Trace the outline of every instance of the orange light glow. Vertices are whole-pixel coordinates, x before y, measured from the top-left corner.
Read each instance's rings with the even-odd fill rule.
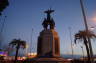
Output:
[[[28,58],[33,58],[37,56],[37,53],[29,53],[27,54]]]
[[[16,59],[21,60],[25,60],[27,58],[25,57],[19,57]]]

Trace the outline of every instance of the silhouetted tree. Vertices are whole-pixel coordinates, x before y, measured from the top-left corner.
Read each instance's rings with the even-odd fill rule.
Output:
[[[3,50],[1,49],[0,49],[1,52]]]
[[[20,48],[24,48],[22,49],[26,48],[26,42],[19,39],[14,39],[9,43],[9,47],[11,45],[13,48],[15,45],[16,49],[15,62],[13,63],[16,63],[18,55],[18,52]]]
[[[76,45],[77,41],[77,40],[81,40],[78,42],[83,42],[86,48],[87,53],[88,61],[90,63],[90,53],[88,43],[88,36],[90,39],[95,38],[96,38],[96,36],[93,32],[89,31],[85,32],[87,31],[79,31],[79,32],[75,34],[75,41],[74,41]]]
[[[0,0],[0,16],[1,14],[1,13],[9,4],[8,0]]]

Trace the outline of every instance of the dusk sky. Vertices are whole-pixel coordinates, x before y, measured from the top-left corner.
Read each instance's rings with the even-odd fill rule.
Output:
[[[71,27],[72,39],[73,44],[74,42],[74,34],[78,32],[79,30],[83,30],[85,29],[81,9],[79,0],[9,0],[9,5],[4,11],[2,16],[0,16],[0,30],[2,25],[1,24],[4,20],[4,16],[7,16],[5,20],[5,25],[2,34],[3,38],[2,45],[3,47],[7,45],[8,45],[9,42],[13,40],[12,39],[16,38],[16,39],[20,38],[21,40],[25,40],[28,44],[29,46],[31,39],[31,33],[32,35],[32,43],[31,45],[33,49],[31,50],[34,52],[36,52],[37,43],[37,39],[39,35],[39,33],[43,30],[42,23],[44,19],[46,16],[46,14],[44,14],[44,11],[49,9],[50,8],[55,11],[52,15],[53,18],[56,24],[55,30],[58,32],[60,39],[60,48],[61,54],[71,54],[71,45],[70,38],[69,27]],[[88,26],[90,30],[90,27],[96,27],[96,0],[83,0],[84,2],[85,11],[86,11]],[[83,44],[78,43],[78,45],[75,45],[74,48],[74,54],[82,54],[82,49],[79,47]],[[95,55],[96,53],[96,40],[92,40],[92,44],[94,52]],[[92,30],[96,35],[96,29]],[[86,56],[86,51],[84,46],[85,54]],[[33,31],[32,33],[32,29],[33,27]],[[30,50],[30,47],[29,48]]]

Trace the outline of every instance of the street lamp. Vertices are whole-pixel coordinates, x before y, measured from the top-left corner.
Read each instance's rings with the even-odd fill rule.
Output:
[[[32,29],[30,39],[30,53],[32,53],[32,45],[33,33],[33,27]]]
[[[71,32],[71,27],[69,27],[70,38],[71,44],[72,55],[72,59],[74,54],[73,47],[72,41]]]
[[[84,51],[83,46],[81,46],[83,57],[83,62],[84,60]]]

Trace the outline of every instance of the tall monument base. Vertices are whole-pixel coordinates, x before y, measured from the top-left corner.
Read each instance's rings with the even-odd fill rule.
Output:
[[[59,45],[60,41],[59,43],[59,37],[57,32],[53,29],[49,30],[51,29],[46,29],[48,30],[44,30],[40,32],[40,36],[38,37],[38,41],[37,54],[38,57],[59,57],[60,55],[60,45],[59,47],[60,43]]]

